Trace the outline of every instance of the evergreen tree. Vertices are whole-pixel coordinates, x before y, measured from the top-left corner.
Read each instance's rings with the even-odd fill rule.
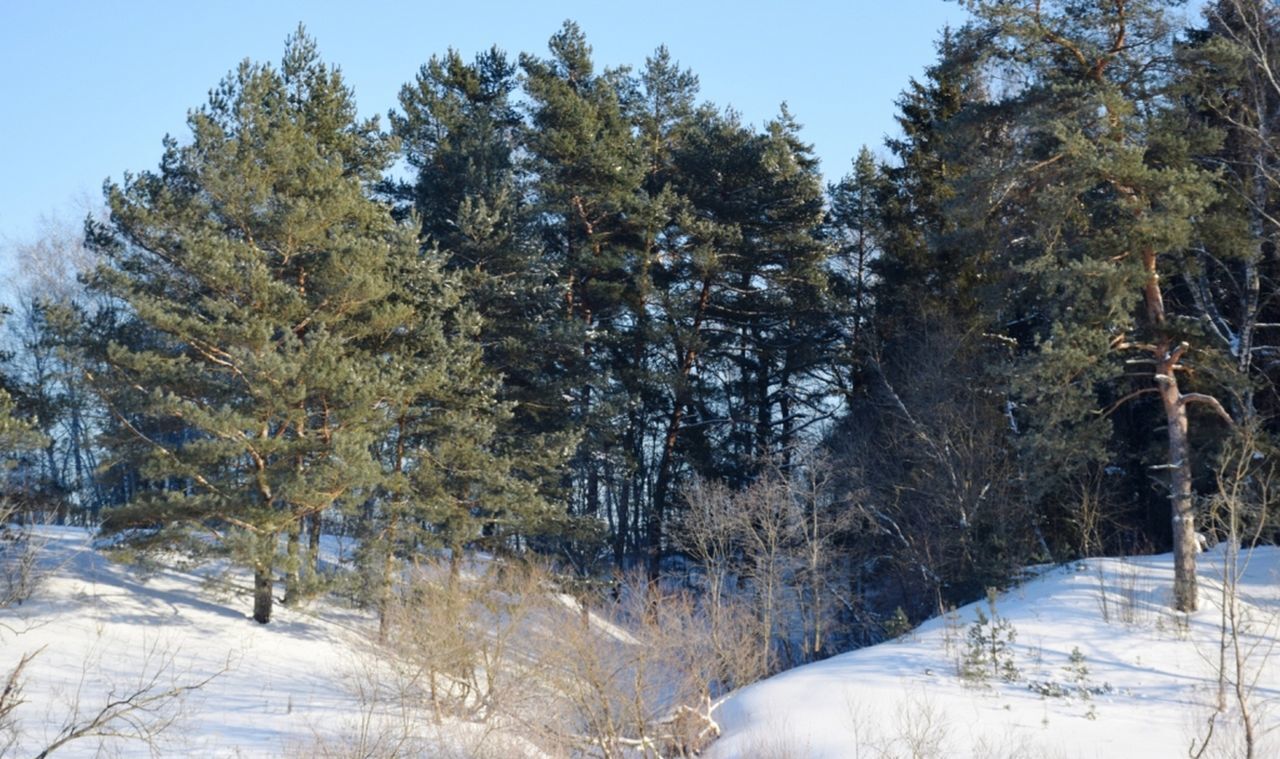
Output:
[[[637,201],[636,248],[621,300],[625,315],[616,328],[611,357],[625,400],[625,426],[621,441],[624,469],[614,486],[614,559],[621,564],[627,551],[643,545],[650,573],[657,573],[672,501],[672,483],[679,475],[682,463],[679,451],[692,390],[690,380],[698,354],[706,312],[706,273],[692,260],[683,222],[689,221],[687,201],[676,188],[680,182],[678,159],[690,140],[698,82],[696,77],[673,61],[667,49],[660,47],[647,61],[639,76],[623,83],[623,107],[635,128],[646,165]]]
[[[376,598],[385,630],[387,605],[394,590],[397,559],[443,548],[448,550],[455,579],[465,550],[511,551],[518,540],[544,536],[571,537],[574,526],[539,493],[543,457],[510,448],[499,430],[510,418],[510,405],[496,398],[500,379],[485,365],[478,337],[480,318],[464,303],[457,279],[446,274],[438,257],[401,260],[393,273],[394,300],[406,308],[406,318],[391,335],[380,336],[370,352],[382,358],[385,414],[389,429],[380,443],[385,477],[376,497],[354,505],[367,517],[362,555],[377,587]]]
[[[1024,214],[1036,221],[1034,233],[1007,251],[1034,280],[1041,299],[1040,348],[1021,385],[1028,403],[1051,412],[1040,417],[1038,438],[1050,447],[1084,433],[1101,445],[1109,434],[1107,420],[1093,413],[1101,406],[1096,392],[1107,387],[1111,404],[1141,393],[1159,395],[1161,423],[1167,433],[1175,565],[1174,606],[1183,612],[1196,609],[1194,518],[1189,405],[1200,402],[1227,416],[1215,397],[1182,389],[1187,366],[1198,356],[1167,304],[1166,266],[1189,244],[1190,222],[1212,195],[1204,173],[1165,158],[1152,147],[1155,118],[1160,106],[1156,63],[1168,55],[1170,38],[1163,1],[1098,4],[1019,2],[972,2],[968,4],[1007,54],[1007,63],[1025,69],[1028,87],[1012,96],[1021,112],[1023,167],[1014,178]],[[1137,351],[1148,361],[1150,384],[1128,389],[1122,384],[1123,358]]]
[[[1273,260],[1280,229],[1280,154],[1273,135],[1280,126],[1280,84],[1268,73],[1280,67],[1280,10],[1264,0],[1220,0],[1205,7],[1205,27],[1188,31],[1178,49],[1173,93],[1181,107],[1170,113],[1164,148],[1214,172],[1219,193],[1214,203],[1197,219],[1196,242],[1185,262],[1186,293],[1180,304],[1203,324],[1202,341],[1215,347],[1224,360],[1217,376],[1230,393],[1233,415],[1244,424],[1274,416],[1277,406],[1271,380],[1273,359],[1280,354],[1275,335],[1260,327],[1280,316],[1268,298],[1278,274]]]
[[[885,190],[883,176],[870,150],[864,145],[854,160],[852,170],[837,183],[828,187],[829,209],[826,227],[828,235],[837,247],[838,270],[835,280],[842,288],[842,300],[850,305],[849,313],[843,316],[848,320],[846,339],[847,351],[850,355],[865,347],[864,340],[872,309],[872,267],[882,244],[882,231],[880,202]]]
[[[520,459],[526,472],[536,474],[545,495],[556,496],[556,471],[577,432],[565,408],[566,366],[572,363],[579,344],[562,311],[556,272],[541,255],[526,190],[527,180],[519,165],[518,146],[525,137],[525,124],[513,101],[516,67],[495,47],[466,64],[455,50],[431,59],[400,93],[400,112],[391,112],[390,121],[408,164],[417,171],[413,184],[395,187],[394,195],[421,220],[425,255],[443,257],[447,271],[456,272],[467,307],[475,309],[481,318],[476,337],[484,347],[484,362],[502,377],[498,394],[509,406],[495,433],[502,446]]]
[[[136,442],[116,455],[135,457],[151,487],[134,494],[131,504],[108,515],[108,529],[197,528],[239,546],[255,573],[254,620],[265,624],[271,617],[279,535],[289,534],[289,585],[297,584],[297,545],[301,522],[338,504],[370,498],[385,476],[373,449],[389,427],[388,403],[406,380],[384,345],[401,331],[439,322],[427,303],[396,296],[419,257],[416,230],[394,222],[389,208],[366,197],[391,158],[390,143],[373,121],[357,121],[354,101],[338,70],[321,63],[314,44],[301,30],[288,41],[280,68],[244,62],[211,93],[209,103],[189,116],[192,137],[187,145],[168,138],[159,171],[143,173],[106,188],[112,221],[95,236],[106,263],[95,274],[94,286],[125,303],[143,339],[107,346],[104,372],[90,377]],[[181,433],[157,438],[132,421],[134,410]]]
[[[576,24],[569,22],[549,40],[550,59],[521,55],[531,123],[526,142],[531,169],[535,174],[535,208],[541,219],[541,248],[559,286],[566,327],[576,332],[577,354],[566,367],[565,394],[572,399],[572,417],[583,433],[574,462],[573,500],[579,513],[595,517],[601,515],[603,470],[618,463],[609,455],[617,450],[617,415],[626,402],[610,359],[615,338],[626,328],[624,298],[640,247],[636,221],[642,214],[644,157],[625,111],[623,96],[631,87],[623,71],[596,73],[586,38]]]

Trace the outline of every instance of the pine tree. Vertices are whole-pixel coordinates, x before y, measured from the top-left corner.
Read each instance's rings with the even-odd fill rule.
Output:
[[[625,297],[641,246],[636,221],[642,214],[644,199],[641,189],[645,169],[644,156],[626,113],[623,98],[630,85],[624,72],[609,70],[597,74],[584,33],[568,21],[550,40],[550,59],[521,55],[531,124],[526,141],[534,182],[535,209],[540,218],[541,250],[560,290],[566,333],[576,338],[577,355],[562,356],[566,395],[572,399],[571,417],[583,432],[574,464],[573,498],[580,513],[595,517],[601,515],[603,477],[617,446],[619,410],[626,402],[611,360],[614,338],[625,329]]]
[[[1269,73],[1280,68],[1280,10],[1264,0],[1219,0],[1206,6],[1204,27],[1190,30],[1176,50],[1177,68],[1172,88],[1180,107],[1170,113],[1165,150],[1214,172],[1219,196],[1197,220],[1196,241],[1184,267],[1188,294],[1182,305],[1203,324],[1202,340],[1216,348],[1224,360],[1217,377],[1230,393],[1233,416],[1247,424],[1272,416],[1275,404],[1255,391],[1269,381],[1267,368],[1280,353],[1274,334],[1259,325],[1275,322],[1278,315],[1266,294],[1277,273],[1271,260],[1280,228],[1280,154],[1274,135],[1280,115],[1280,83]]]
[[[389,429],[380,444],[385,475],[376,498],[350,505],[367,517],[362,554],[376,587],[376,598],[385,630],[387,606],[394,590],[397,559],[444,548],[448,549],[453,577],[457,576],[465,550],[510,551],[518,540],[545,537],[571,537],[575,526],[540,493],[543,458],[520,447],[513,450],[500,431],[509,420],[512,406],[497,399],[500,378],[486,366],[478,336],[481,324],[477,314],[462,300],[466,290],[446,271],[439,255],[401,260],[393,273],[394,301],[404,307],[407,314],[393,334],[380,336],[370,352],[382,358],[383,405]]]
[[[851,355],[866,347],[864,341],[873,306],[871,292],[873,263],[880,251],[882,234],[880,200],[885,191],[881,172],[870,150],[864,145],[853,162],[852,171],[835,184],[828,186],[829,210],[826,226],[827,233],[838,248],[839,270],[835,280],[840,284],[844,301],[850,304],[846,334],[847,351]]]
[[[681,471],[680,451],[692,391],[691,375],[699,353],[706,316],[707,271],[700,268],[691,251],[682,221],[688,221],[689,204],[676,188],[680,182],[679,157],[689,142],[698,88],[698,78],[680,67],[663,46],[648,58],[639,76],[623,84],[623,107],[637,134],[645,166],[637,200],[636,249],[621,298],[625,317],[619,320],[611,346],[611,360],[625,398],[625,426],[621,442],[625,469],[615,486],[614,559],[621,564],[629,547],[644,546],[649,572],[656,574],[662,554],[665,530],[673,504],[672,485]]]
[[[1157,0],[1098,5],[1015,1],[967,3],[1007,55],[1006,62],[1025,71],[1028,87],[1010,97],[1020,113],[1019,128],[1024,130],[1022,168],[1011,176],[1022,214],[1035,222],[1031,234],[1010,242],[1006,251],[1034,280],[1040,299],[1040,349],[1021,385],[1029,404],[1052,410],[1048,423],[1040,423],[1040,440],[1065,440],[1084,427],[1100,444],[1108,434],[1095,392],[1109,387],[1112,405],[1140,395],[1159,395],[1161,423],[1169,440],[1165,469],[1169,472],[1175,561],[1174,607],[1185,612],[1196,609],[1194,516],[1188,406],[1200,402],[1227,417],[1218,400],[1207,394],[1182,391],[1187,365],[1198,357],[1167,303],[1166,267],[1189,243],[1192,219],[1213,196],[1203,171],[1163,159],[1152,138],[1162,82],[1153,78],[1155,62],[1168,55],[1170,39],[1164,3]],[[1122,386],[1123,360],[1137,352],[1151,369],[1150,384],[1133,389]]]
[[[415,212],[422,225],[424,256],[439,257],[463,290],[458,294],[480,317],[476,338],[484,348],[484,363],[502,377],[497,396],[505,403],[495,435],[511,456],[519,457],[523,470],[538,481],[544,496],[559,497],[559,468],[577,433],[571,414],[565,413],[566,371],[580,344],[563,311],[556,271],[541,254],[518,152],[527,130],[514,101],[517,68],[496,47],[479,55],[468,65],[455,50],[431,59],[400,92],[400,110],[389,115],[393,133],[399,138],[403,155],[416,173],[413,183],[393,188],[403,213]]]
[[[416,230],[395,223],[388,209],[365,195],[391,159],[390,145],[373,121],[357,121],[355,103],[338,70],[321,63],[314,44],[301,29],[288,41],[280,68],[245,61],[212,91],[207,104],[189,115],[190,143],[167,139],[160,168],[106,187],[111,219],[94,237],[105,262],[95,275],[93,286],[124,303],[141,339],[107,345],[104,371],[89,376],[134,444],[114,453],[135,461],[149,484],[104,521],[107,528],[154,534],[177,528],[198,529],[238,547],[255,574],[254,620],[266,624],[271,617],[279,535],[290,534],[289,584],[296,583],[297,537],[302,522],[342,502],[369,496],[383,475],[372,449],[386,428],[385,400],[391,389],[376,346],[414,319],[411,306],[392,298],[396,271],[418,257]],[[176,432],[165,437],[147,433],[158,425]]]

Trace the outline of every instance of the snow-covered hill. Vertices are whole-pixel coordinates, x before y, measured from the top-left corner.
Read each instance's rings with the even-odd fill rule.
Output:
[[[714,713],[724,735],[707,752],[714,759],[781,759],[785,757],[1179,757],[1200,746],[1214,717],[1213,739],[1203,756],[1243,756],[1239,701],[1231,686],[1225,692],[1226,711],[1218,713],[1223,550],[1201,557],[1203,610],[1187,617],[1169,612],[1170,556],[1093,560],[1047,570],[995,601],[994,621],[980,628],[983,656],[975,657],[971,637],[979,609],[992,618],[988,603],[971,605],[929,622],[904,638],[790,671],[730,695]],[[60,731],[91,721],[107,703],[134,695],[144,707],[111,723],[119,737],[87,737],[62,746],[56,756],[136,755],[249,756],[513,756],[533,754],[481,727],[453,724],[437,729],[425,713],[409,714],[378,693],[395,687],[368,642],[369,616],[317,602],[310,610],[278,609],[276,620],[264,628],[247,620],[248,599],[202,572],[166,567],[147,573],[109,561],[90,548],[87,533],[68,529],[45,529],[45,560],[56,566],[30,600],[0,612],[0,677],[27,655],[25,701],[12,715],[20,729],[19,742],[0,756],[30,756],[59,739]],[[1239,590],[1245,699],[1259,742],[1255,757],[1280,756],[1280,650],[1280,550],[1264,547],[1244,556]],[[1234,651],[1227,650],[1228,687],[1236,674]],[[134,735],[167,725],[149,742]]]
[[[103,756],[376,756],[402,752],[430,755],[465,754],[466,731],[454,730],[445,737],[425,719],[412,730],[386,729],[386,723],[403,719],[394,702],[379,696],[390,684],[368,643],[369,616],[319,603],[306,611],[278,607],[271,625],[259,626],[248,619],[247,578],[234,575],[212,580],[208,573],[166,567],[147,572],[112,562],[91,548],[89,535],[82,530],[46,528],[38,532],[44,566],[51,569],[32,598],[20,605],[0,610],[0,680],[27,654],[35,654],[23,670],[23,702],[12,715],[19,731],[17,743],[6,751],[0,734],[0,756],[31,757],[66,734],[63,729],[88,726],[106,706],[131,698],[143,708],[116,705],[118,715],[105,728],[116,737],[87,736],[57,749],[56,757]]]
[[[1200,557],[1202,610],[1186,617],[1168,610],[1172,581],[1172,556],[1092,560],[1052,569],[996,600],[996,612],[1015,636],[991,635],[992,624],[981,628],[988,650],[993,636],[1009,647],[985,676],[960,677],[977,613],[992,614],[984,601],[927,623],[904,638],[792,670],[732,694],[717,712],[723,736],[709,753],[714,759],[784,757],[864,758],[875,757],[1184,757],[1201,748],[1215,714],[1213,737],[1204,757],[1245,757],[1232,649],[1225,652],[1228,676],[1224,713],[1217,712],[1222,631],[1221,596],[1225,551],[1219,549]],[[1258,743],[1254,757],[1280,757],[1280,621],[1280,549],[1263,547],[1241,556],[1238,589],[1243,681]],[[1003,681],[1004,665],[1016,668],[1016,680]],[[991,666],[990,653],[971,664]]]

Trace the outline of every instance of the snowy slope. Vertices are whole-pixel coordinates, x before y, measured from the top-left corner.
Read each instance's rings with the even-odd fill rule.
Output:
[[[246,577],[231,576],[214,585],[201,574],[166,568],[147,575],[112,562],[90,548],[89,535],[76,529],[42,529],[44,561],[55,565],[34,596],[21,606],[0,610],[0,673],[7,674],[23,654],[37,652],[25,671],[25,702],[14,714],[21,730],[17,745],[1,755],[31,756],[56,739],[64,724],[83,723],[113,699],[141,691],[152,695],[214,679],[181,697],[157,699],[151,712],[132,715],[150,728],[173,721],[151,744],[135,738],[87,738],[67,744],[55,756],[139,755],[248,756],[309,756],[334,751],[360,734],[360,725],[397,717],[374,700],[356,696],[360,684],[368,691],[378,667],[361,636],[369,621],[363,614],[318,605],[312,611],[278,608],[272,624],[260,627],[248,618],[248,596],[233,586],[248,586]],[[113,729],[134,732],[125,721],[116,721]],[[423,735],[421,745],[428,745],[433,736]]]
[[[786,757],[1178,757],[1205,734],[1216,703],[1222,551],[1201,557],[1203,610],[1189,617],[1169,613],[1170,556],[1095,560],[1049,570],[996,600],[996,611],[1017,633],[1010,649],[1019,680],[964,681],[956,674],[979,603],[929,622],[905,638],[796,669],[730,695],[715,713],[724,735],[708,752],[713,759],[782,759]],[[152,685],[151,694],[215,678],[179,700],[164,700],[141,721],[152,726],[174,721],[152,744],[129,738],[89,738],[66,745],[55,756],[464,756],[517,757],[536,753],[477,725],[448,724],[436,729],[427,714],[398,712],[395,678],[368,645],[369,616],[318,602],[308,610],[277,609],[276,621],[264,628],[248,620],[247,577],[231,575],[232,588],[204,580],[207,573],[165,568],[147,575],[109,561],[90,549],[87,534],[71,529],[48,529],[45,557],[56,565],[32,600],[0,612],[0,675],[8,672],[24,653],[37,652],[26,670],[26,701],[15,714],[22,731],[18,746],[0,755],[31,756],[55,739],[62,726],[91,717],[108,699]],[[1280,650],[1280,549],[1253,551],[1241,581],[1242,615],[1247,622],[1245,674],[1256,679],[1249,702],[1260,735],[1270,729],[1255,756],[1280,756]],[[1204,756],[1241,756],[1235,707],[1218,717],[1213,742]],[[1069,656],[1078,647],[1088,672],[1083,678]],[[1081,684],[1096,693],[1085,699]]]
[[[966,637],[979,608],[989,614],[985,601],[931,621],[904,638],[792,670],[732,694],[717,712],[723,735],[709,753],[714,759],[781,757],[1167,757],[1188,756],[1188,747],[1203,738],[1217,702],[1223,550],[1200,557],[1202,610],[1187,617],[1171,613],[1172,556],[1093,560],[1053,569],[997,599],[997,613],[1009,621],[1017,636],[1010,648],[1019,679],[1010,683],[993,676],[984,683],[958,677],[958,664],[968,650]],[[1259,734],[1271,730],[1254,756],[1280,756],[1280,650],[1273,651],[1280,628],[1280,549],[1263,547],[1241,557],[1240,607],[1248,628],[1244,681],[1255,683],[1248,703]],[[1244,756],[1237,710],[1232,709],[1219,716],[1207,756]],[[1070,659],[1076,647],[1083,655],[1087,676],[1080,678]],[[1063,696],[1043,696],[1027,688],[1030,680],[1042,691],[1067,691]],[[1078,683],[1098,692],[1086,698]]]

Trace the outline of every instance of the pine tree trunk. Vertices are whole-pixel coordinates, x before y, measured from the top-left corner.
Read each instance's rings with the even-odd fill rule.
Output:
[[[395,544],[397,537],[399,514],[394,512],[389,518],[386,533],[386,546],[378,601],[379,607],[379,640],[385,642],[390,624],[389,616],[394,587],[395,559]]]
[[[682,346],[678,338],[676,344],[677,352],[680,356],[680,370],[672,398],[673,405],[664,436],[663,448],[659,461],[652,503],[646,524],[646,537],[648,556],[648,575],[651,582],[659,578],[662,555],[661,545],[666,505],[673,473],[675,450],[681,430],[685,411],[692,392],[689,383],[692,369],[698,358],[698,344],[705,315],[708,309],[713,281],[711,277],[704,277],[687,344]]]
[[[448,583],[447,587],[451,598],[456,591],[460,575],[460,571],[462,554],[462,545],[458,540],[450,539],[449,543],[450,551]]]
[[[668,495],[672,471],[674,451],[680,428],[684,408],[677,399],[668,422],[651,503],[646,522],[646,532],[647,570],[650,581],[656,581],[660,574],[662,555],[661,545],[666,502]]]
[[[271,618],[273,607],[273,564],[268,555],[263,557],[263,545],[259,545],[260,557],[255,561],[254,572],[254,599],[253,620],[261,624],[268,624]],[[270,533],[268,538],[260,538],[261,543],[269,544],[272,554],[274,551],[275,535]]]
[[[1174,349],[1171,339],[1166,335],[1157,341],[1153,355],[1156,361],[1156,383],[1165,413],[1169,449],[1167,466],[1169,470],[1174,560],[1174,609],[1183,612],[1193,612],[1197,607],[1196,554],[1197,550],[1186,401],[1179,388],[1176,375],[1177,365],[1187,348],[1185,342]],[[1155,330],[1163,333],[1166,320],[1155,251],[1148,249],[1143,253],[1143,263],[1146,275],[1144,297],[1148,321]]]
[[[317,512],[310,516],[309,531],[308,560],[310,571],[312,577],[318,577],[319,573],[320,540],[321,534],[321,513]]]
[[[301,574],[300,541],[302,527],[301,523],[302,517],[298,517],[292,520],[288,529],[286,570],[285,579],[286,588],[283,602],[285,606],[290,607],[297,605],[302,599]]]
[[[637,474],[632,474],[622,486],[616,506],[616,522],[612,542],[615,566],[623,567],[625,560],[627,538],[630,527],[630,508],[631,496],[636,487],[636,482],[639,478]],[[633,445],[632,449],[633,455],[638,446]]]
[[[1183,612],[1194,612],[1198,606],[1197,592],[1196,559],[1197,549],[1187,413],[1174,373],[1174,366],[1180,353],[1176,351],[1171,354],[1166,350],[1166,358],[1158,364],[1157,382],[1165,413],[1169,448],[1170,492],[1172,515],[1172,536],[1174,556],[1174,608]]]

